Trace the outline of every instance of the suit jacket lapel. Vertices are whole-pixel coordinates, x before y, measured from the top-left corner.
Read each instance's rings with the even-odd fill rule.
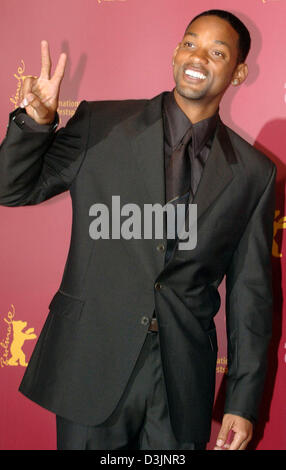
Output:
[[[234,176],[230,165],[236,163],[236,157],[228,134],[226,128],[219,118],[212,146],[199,183],[195,196],[190,195],[188,204],[197,204],[197,223],[200,218],[215,201],[218,197],[230,183]],[[185,226],[189,228],[189,207],[188,205],[187,210]],[[177,241],[174,251],[177,249],[179,238]],[[199,243],[199,238],[196,242]]]
[[[164,136],[162,114],[162,101],[163,93],[150,100],[143,112],[134,123],[135,131],[135,137],[131,143],[133,149],[139,172],[142,176],[142,181],[145,186],[146,192],[146,201],[165,205],[165,182],[164,159]]]
[[[138,114],[136,119],[132,121],[132,126],[135,134],[130,143],[133,151],[133,158],[135,159],[140,177],[140,183],[143,184],[144,190],[143,204],[159,204],[163,207],[165,204],[165,180],[164,157],[164,135],[162,113],[162,101],[163,93],[148,101],[143,113]],[[164,251],[160,255],[157,250],[160,243],[167,244],[165,230],[165,226],[162,239],[155,239],[145,240],[144,247],[144,252],[142,260],[146,270],[154,281],[164,268]]]
[[[216,131],[211,150],[207,161],[195,196],[191,202],[197,205],[198,219],[203,215],[208,208],[212,205],[219,195],[227,186],[231,181],[233,177],[233,173],[230,165],[236,162],[236,157],[229,137],[225,127],[221,120],[219,120]]]

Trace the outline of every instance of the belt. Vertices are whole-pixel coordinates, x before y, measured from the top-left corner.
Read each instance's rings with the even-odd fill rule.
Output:
[[[156,318],[152,318],[149,326],[148,331],[157,332],[158,332],[158,323]]]

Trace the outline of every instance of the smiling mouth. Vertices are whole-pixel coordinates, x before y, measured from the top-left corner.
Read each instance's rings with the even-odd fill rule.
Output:
[[[188,78],[199,81],[205,80],[207,77],[206,75],[201,72],[193,70],[194,69],[186,69],[184,72],[185,76],[186,74]]]

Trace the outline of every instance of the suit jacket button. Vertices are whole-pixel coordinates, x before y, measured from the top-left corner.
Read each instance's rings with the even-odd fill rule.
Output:
[[[163,244],[159,244],[159,246],[158,244],[156,248],[157,250],[157,251],[161,252],[165,251],[165,245]]]
[[[162,289],[163,287],[163,285],[161,283],[157,282],[156,282],[154,287],[156,287],[154,288],[158,291]]]
[[[141,320],[141,324],[147,326],[145,325],[149,325],[150,323],[150,321],[148,317],[144,316],[142,316]]]

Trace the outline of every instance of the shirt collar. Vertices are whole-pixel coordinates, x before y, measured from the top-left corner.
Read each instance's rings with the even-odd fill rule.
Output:
[[[199,154],[203,148],[214,134],[217,124],[219,115],[218,111],[212,116],[193,124],[178,105],[175,99],[173,90],[172,92],[168,92],[164,95],[163,108],[165,132],[165,137],[172,150],[176,148],[181,141],[187,131],[192,127],[192,147],[195,156]]]

